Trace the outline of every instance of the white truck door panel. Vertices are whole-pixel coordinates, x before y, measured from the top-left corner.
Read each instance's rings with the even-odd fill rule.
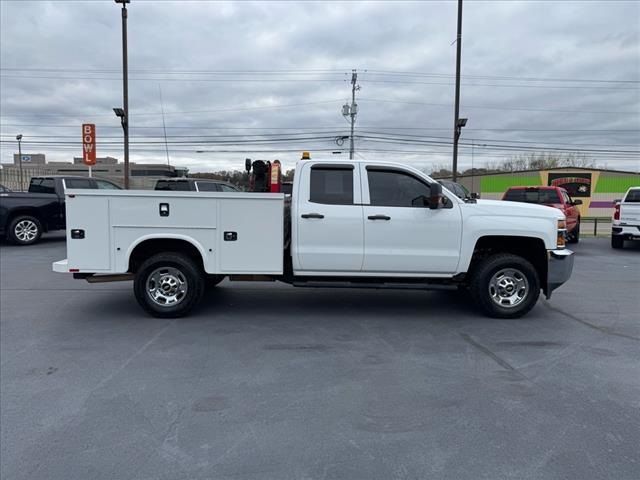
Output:
[[[305,164],[300,173],[300,188],[296,195],[296,206],[292,209],[293,245],[295,249],[294,264],[297,273],[311,272],[359,272],[362,267],[364,248],[364,241],[359,172],[352,164],[334,163],[336,164]]]
[[[111,266],[110,248],[109,207],[108,197],[91,197],[67,196],[66,203],[67,218],[72,220],[67,225],[66,233],[67,245],[67,254],[70,261],[69,268],[73,269],[95,271],[108,271]],[[73,230],[82,230],[84,238],[72,238]]]
[[[363,272],[374,273],[452,273],[456,271],[460,254],[462,221],[460,210],[456,202],[450,200],[447,208],[431,210],[427,207],[412,205],[419,196],[429,197],[429,188],[427,183],[410,172],[382,167],[371,168],[361,165],[361,172],[365,193],[364,220],[364,255]]]

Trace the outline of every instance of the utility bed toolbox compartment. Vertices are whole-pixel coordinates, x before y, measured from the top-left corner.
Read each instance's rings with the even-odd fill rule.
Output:
[[[283,236],[284,194],[199,192],[130,191],[67,190],[66,214],[67,218],[67,244],[68,268],[73,271],[97,273],[125,273],[128,269],[129,257],[136,247],[146,241],[158,238],[189,241],[201,254],[206,272],[212,274],[242,273],[283,274]]]

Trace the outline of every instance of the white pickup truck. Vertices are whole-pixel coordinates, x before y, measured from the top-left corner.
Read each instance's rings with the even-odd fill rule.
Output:
[[[624,245],[624,240],[640,240],[640,186],[629,188],[623,199],[615,202],[612,226],[611,246],[615,249],[622,249]]]
[[[53,271],[68,273],[91,282],[133,279],[135,296],[144,310],[157,317],[185,316],[203,296],[207,287],[212,287],[225,277],[233,281],[275,280],[301,287],[334,287],[427,289],[432,288],[467,289],[477,306],[488,315],[503,318],[521,317],[534,307],[542,290],[547,297],[568,279],[573,269],[573,252],[565,248],[565,220],[561,211],[545,206],[490,200],[462,200],[420,171],[408,166],[386,162],[301,160],[297,165],[292,195],[256,193],[67,190],[67,259],[53,263]]]

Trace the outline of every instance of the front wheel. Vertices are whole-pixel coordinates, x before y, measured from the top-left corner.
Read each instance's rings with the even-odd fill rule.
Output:
[[[144,262],[135,274],[134,285],[134,291],[137,301],[143,309],[155,317],[166,318],[175,318],[187,315],[202,298],[205,287],[205,275],[201,267],[191,258],[179,253],[160,253],[151,257]]]
[[[41,237],[43,230],[41,222],[35,217],[28,215],[21,215],[14,218],[10,223],[8,231],[8,239],[13,243],[19,245],[30,245],[36,243]]]
[[[470,280],[469,289],[474,302],[489,316],[497,318],[518,318],[529,312],[535,306],[540,294],[540,281],[537,271],[530,262],[523,258],[512,254],[496,254],[481,260],[474,270]]]

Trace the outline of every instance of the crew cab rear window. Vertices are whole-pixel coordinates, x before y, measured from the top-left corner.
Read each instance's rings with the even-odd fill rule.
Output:
[[[515,189],[507,191],[503,200],[529,203],[544,204],[557,204],[562,203],[556,190],[548,189]]]
[[[310,181],[310,202],[325,204],[349,205],[354,203],[353,180],[353,168],[337,167],[312,167]]]
[[[370,203],[373,206],[409,207],[418,206],[413,202],[420,197],[424,197],[428,199],[430,196],[430,187],[426,184],[408,173],[392,170],[386,170],[368,169],[367,174],[369,183]]]
[[[54,179],[40,178],[34,178],[30,180],[29,190],[27,190],[31,193],[49,193],[53,194],[57,192],[55,192],[55,183]]]
[[[190,191],[191,189],[188,180],[180,181],[175,181],[159,180],[156,184],[155,190],[172,191]]]
[[[629,191],[624,200],[625,204],[626,202],[633,203],[640,203],[640,189],[635,189]]]

